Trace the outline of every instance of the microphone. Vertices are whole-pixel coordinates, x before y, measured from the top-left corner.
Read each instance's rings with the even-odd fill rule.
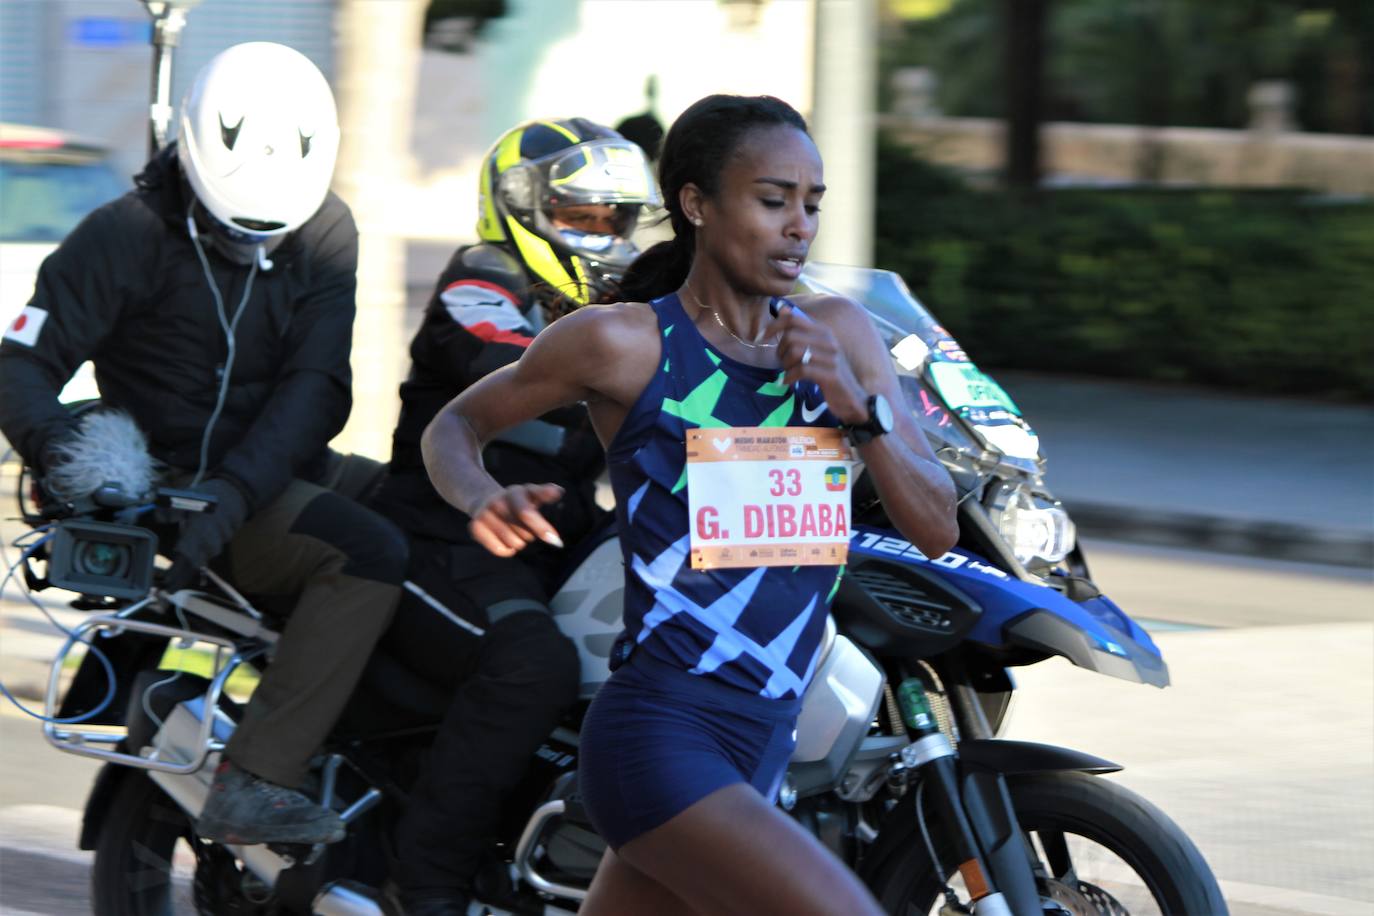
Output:
[[[188,211],[186,220],[187,224],[188,232],[193,241],[198,242],[198,231],[192,213]]]

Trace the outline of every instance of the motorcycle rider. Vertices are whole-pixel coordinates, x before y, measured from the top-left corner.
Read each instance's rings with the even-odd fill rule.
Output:
[[[357,233],[349,208],[328,190],[340,141],[334,98],[322,74],[305,56],[280,44],[256,42],[229,47],[201,70],[182,105],[178,139],[150,159],[129,193],[89,214],[40,268],[34,296],[0,344],[0,428],[31,465],[55,480],[82,433],[57,396],[78,365],[91,358],[105,406],[126,412],[146,434],[152,456],[166,468],[165,480],[214,495],[218,507],[182,521],[163,586],[171,592],[196,583],[202,566],[212,562],[242,590],[280,600],[290,619],[227,747],[197,828],[202,838],[233,843],[318,843],[343,837],[340,817],[299,792],[310,759],[334,723],[398,601],[407,559],[404,537],[387,520],[327,487],[340,459],[326,445],[343,426],[351,407],[349,354],[355,308]]]
[[[611,130],[581,118],[524,122],[505,133],[488,152],[480,178],[479,243],[458,249],[441,275],[411,347],[412,367],[400,390],[402,405],[388,474],[372,503],[411,535],[412,578],[469,620],[479,634],[460,636],[453,626],[441,654],[432,633],[411,618],[405,605],[386,642],[423,669],[447,666],[461,680],[396,833],[398,901],[407,914],[465,914],[486,839],[497,825],[502,799],[522,776],[531,757],[578,694],[578,656],[552,619],[548,600],[567,555],[558,541],[535,545],[513,558],[495,557],[472,540],[468,518],[438,497],[425,473],[420,450],[420,435],[438,410],[484,375],[519,358],[539,330],[559,315],[612,293],[620,273],[638,252],[630,237],[640,208],[660,201],[643,151]],[[522,489],[530,512],[542,510],[574,544],[604,518],[594,501],[594,482],[603,468],[602,452],[581,405],[552,412],[489,444],[482,456],[488,471],[508,485],[542,482]],[[456,658],[452,639],[464,639]]]

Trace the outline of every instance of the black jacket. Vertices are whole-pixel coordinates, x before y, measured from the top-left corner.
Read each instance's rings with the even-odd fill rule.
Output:
[[[529,280],[519,261],[499,245],[479,244],[458,249],[438,280],[410,349],[412,366],[400,390],[402,405],[387,478],[373,504],[413,535],[449,541],[464,541],[468,518],[439,498],[425,474],[420,449],[421,434],[440,408],[486,374],[518,359],[542,323]],[[577,538],[599,518],[593,500],[595,483],[604,466],[604,453],[590,426],[586,411],[581,405],[549,412],[541,420],[562,430],[562,444],[556,455],[543,454],[499,440],[488,445],[482,457],[489,473],[502,484],[557,483],[567,491],[563,504],[544,510],[565,538]]]
[[[215,406],[228,349],[213,295],[186,226],[188,202],[173,146],[159,153],[136,179],[136,189],[89,214],[42,264],[27,314],[45,313],[38,338],[30,345],[8,336],[0,346],[0,429],[30,463],[40,463],[46,446],[71,429],[72,421],[56,397],[82,361],[92,359],[103,402],[130,413],[147,435],[153,456],[173,468],[194,469],[199,465],[202,434]],[[357,231],[348,207],[331,193],[317,213],[272,252],[273,269],[257,272],[236,332],[236,353],[223,410],[212,433],[208,465],[212,473],[238,484],[254,510],[275,499],[292,477],[316,478],[325,458],[327,442],[343,427],[351,407],[349,354],[355,308]],[[230,317],[243,300],[250,269],[221,258],[206,245],[211,271]]]

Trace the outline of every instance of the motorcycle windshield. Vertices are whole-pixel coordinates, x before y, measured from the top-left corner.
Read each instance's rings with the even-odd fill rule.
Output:
[[[935,437],[960,450],[973,444],[998,454],[1002,462],[1034,474],[1044,469],[1037,435],[1022,417],[1019,407],[995,381],[974,364],[953,337],[917,299],[899,275],[890,271],[808,262],[799,281],[799,291],[843,295],[863,305],[875,321],[891,353],[903,387],[924,429]]]

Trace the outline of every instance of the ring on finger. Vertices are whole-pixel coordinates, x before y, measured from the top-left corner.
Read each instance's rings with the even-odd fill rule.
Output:
[[[808,345],[804,350],[800,360],[802,366],[808,365],[812,358],[812,348]]]

